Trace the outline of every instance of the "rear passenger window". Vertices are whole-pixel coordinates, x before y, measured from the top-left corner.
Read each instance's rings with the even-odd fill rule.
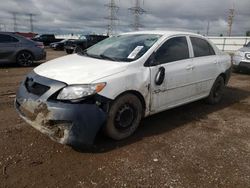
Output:
[[[3,34],[0,34],[0,43],[6,43],[17,42],[19,41],[15,38],[11,36]]]
[[[195,57],[199,57],[206,56],[215,55],[215,53],[213,49],[209,43],[205,40],[200,38],[192,37],[190,37],[192,43],[194,54]]]
[[[160,47],[156,54],[155,61],[156,59],[156,62],[161,64],[171,62],[189,58],[189,51],[187,42],[186,37],[176,37],[168,40]]]

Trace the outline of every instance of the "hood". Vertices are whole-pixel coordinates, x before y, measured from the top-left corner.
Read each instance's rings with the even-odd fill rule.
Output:
[[[240,48],[239,51],[246,52],[250,52],[250,47],[242,47],[244,48]]]
[[[92,58],[75,54],[69,55],[49,61],[46,63],[44,63],[34,69],[34,70],[38,75],[63,82],[69,85],[74,84],[88,84],[94,82],[94,81],[111,75],[116,74],[125,70],[128,64],[120,62],[116,62],[105,60]]]

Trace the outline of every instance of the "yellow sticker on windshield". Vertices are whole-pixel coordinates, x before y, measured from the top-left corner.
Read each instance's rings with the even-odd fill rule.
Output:
[[[129,55],[127,58],[130,59],[134,59],[137,55],[144,47],[145,46],[137,46]]]

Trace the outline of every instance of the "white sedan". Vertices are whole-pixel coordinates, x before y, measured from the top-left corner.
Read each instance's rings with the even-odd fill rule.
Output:
[[[200,35],[191,33],[172,31],[142,31],[122,34],[104,40],[81,53],[65,56],[43,64],[35,68],[24,80],[21,84],[15,102],[16,108],[22,118],[35,128],[44,133],[54,140],[60,143],[72,145],[92,144],[98,131],[103,130],[110,137],[116,140],[127,138],[137,129],[142,118],[171,108],[205,98],[208,103],[213,104],[220,102],[223,94],[223,90],[229,79],[231,66],[230,56],[222,52],[207,39]]]

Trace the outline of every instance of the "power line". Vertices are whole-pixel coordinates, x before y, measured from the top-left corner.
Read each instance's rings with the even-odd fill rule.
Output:
[[[140,26],[141,28],[142,26],[140,22],[140,17],[141,15],[146,13],[146,11],[142,8],[141,8],[140,4],[140,0],[135,0],[135,6],[130,8],[129,9],[134,16],[134,23],[132,25],[135,31],[136,29],[136,31],[139,30]]]
[[[117,13],[119,9],[120,8],[116,5],[115,0],[110,0],[110,2],[106,5],[104,6],[108,7],[109,11],[109,13],[108,17],[104,18],[109,20],[108,27],[107,31],[108,35],[112,35],[116,25],[115,21],[116,22],[118,20],[117,15]]]

